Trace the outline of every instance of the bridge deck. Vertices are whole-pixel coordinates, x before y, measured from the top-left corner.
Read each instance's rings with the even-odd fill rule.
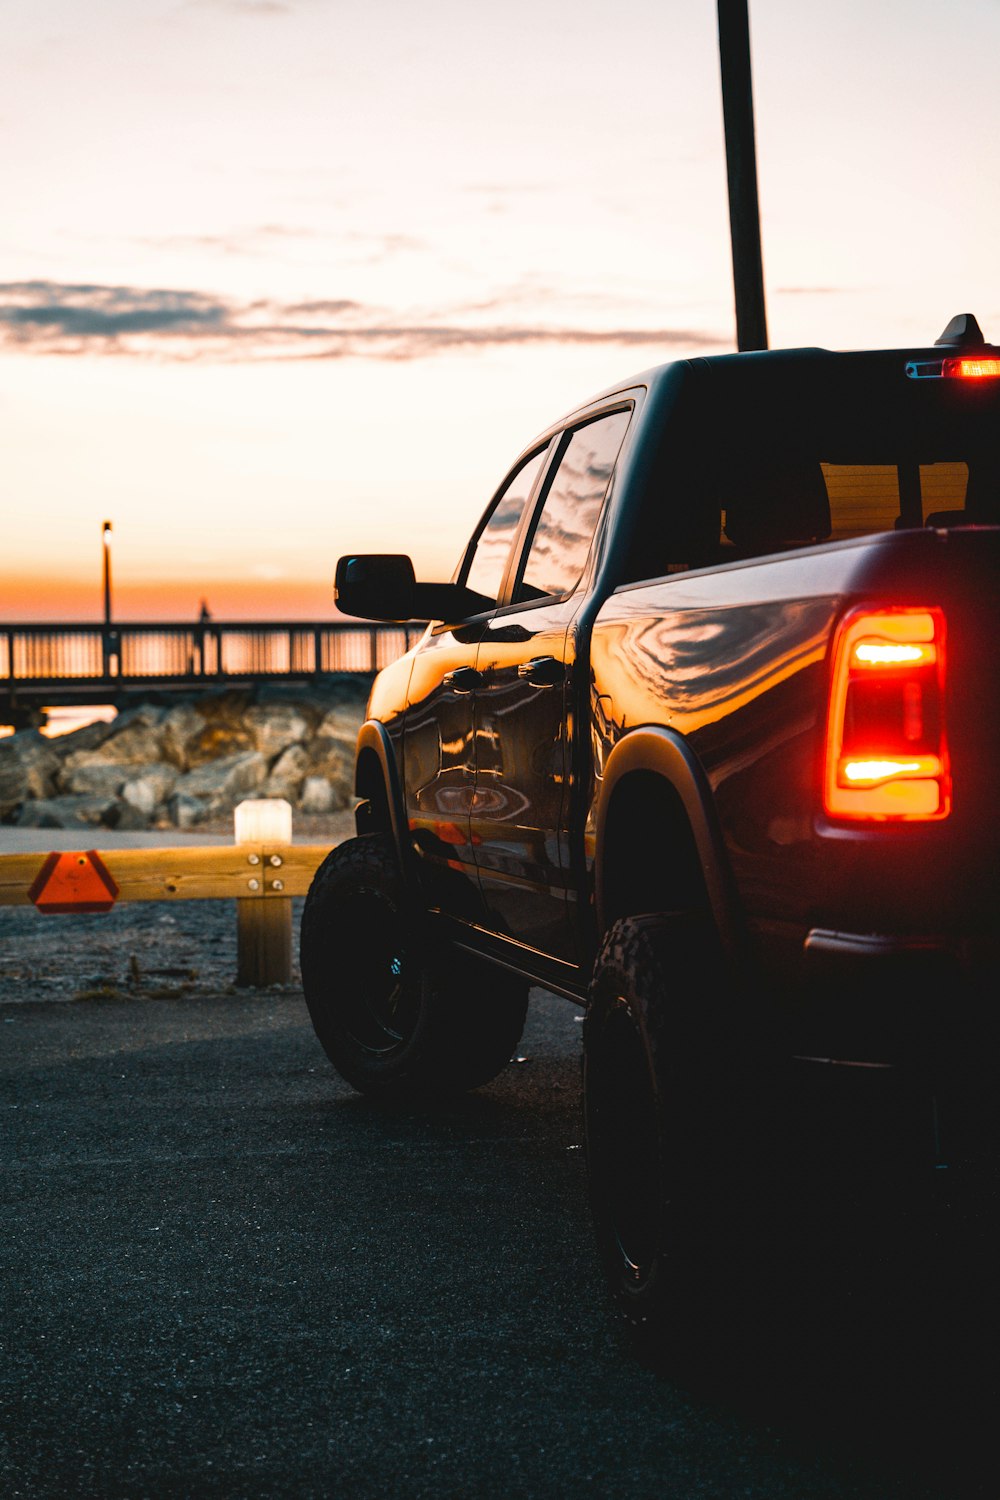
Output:
[[[401,655],[422,633],[422,625],[312,622],[212,622],[202,624],[124,623],[115,625],[28,623],[0,624],[0,722],[13,722],[19,715],[41,705],[116,701],[144,690],[166,691],[274,680],[306,681],[328,674],[346,672],[372,673]]]

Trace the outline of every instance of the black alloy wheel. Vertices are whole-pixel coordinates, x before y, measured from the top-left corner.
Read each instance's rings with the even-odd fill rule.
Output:
[[[313,1027],[335,1069],[356,1089],[383,1102],[415,1102],[476,1087],[494,1078],[509,1060],[523,1030],[528,990],[524,982],[444,947],[432,937],[427,918],[403,878],[392,839],[384,833],[363,834],[335,848],[316,872],[303,909],[300,954],[303,988]]]

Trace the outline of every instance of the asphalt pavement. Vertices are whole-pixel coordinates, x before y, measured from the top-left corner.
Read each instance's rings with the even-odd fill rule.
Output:
[[[422,1114],[378,1112],[336,1078],[318,1047],[297,992],[137,995],[116,991],[74,1002],[0,1004],[3,1205],[0,1223],[0,1494],[12,1497],[389,1497],[394,1500],[586,1496],[641,1500],[798,1500],[995,1495],[996,1361],[970,1374],[970,1336],[926,1342],[923,1327],[899,1349],[859,1319],[838,1325],[796,1313],[796,1338],[769,1337],[767,1318],[740,1325],[706,1370],[638,1360],[606,1307],[593,1256],[586,1206],[579,1098],[580,1025],[573,1005],[535,991],[520,1056],[490,1087]]]

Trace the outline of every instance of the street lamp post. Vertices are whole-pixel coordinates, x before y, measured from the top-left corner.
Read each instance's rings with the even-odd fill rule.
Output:
[[[106,677],[114,674],[117,664],[117,653],[112,625],[111,578],[111,547],[112,523],[105,519],[102,530],[103,558],[103,593],[104,615],[103,644],[103,670]]]
[[[727,165],[738,350],[764,350],[768,347],[765,308],[755,144],[747,0],[718,0],[719,43]]]
[[[104,624],[106,629],[110,629],[112,620],[111,597],[111,545],[112,523],[106,519],[103,523],[102,537],[103,545],[103,583],[104,605]]]

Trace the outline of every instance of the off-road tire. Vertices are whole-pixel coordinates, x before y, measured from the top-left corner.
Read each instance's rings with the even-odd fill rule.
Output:
[[[596,961],[583,1034],[584,1115],[590,1200],[600,1259],[614,1303],[632,1330],[658,1345],[665,1336],[682,1341],[706,1313],[704,1298],[712,1279],[712,1268],[729,1253],[727,1221],[737,1167],[734,1148],[740,1093],[725,1007],[725,971],[714,927],[701,913],[637,916],[620,920],[609,931]]]
[[[375,832],[346,841],[331,852],[316,872],[302,911],[300,955],[303,989],[315,1032],[334,1067],[356,1090],[385,1102],[416,1101],[445,1092],[465,1091],[492,1080],[508,1062],[523,1030],[527,1000],[526,984],[433,942],[425,916],[413,902],[403,880],[391,837]]]

